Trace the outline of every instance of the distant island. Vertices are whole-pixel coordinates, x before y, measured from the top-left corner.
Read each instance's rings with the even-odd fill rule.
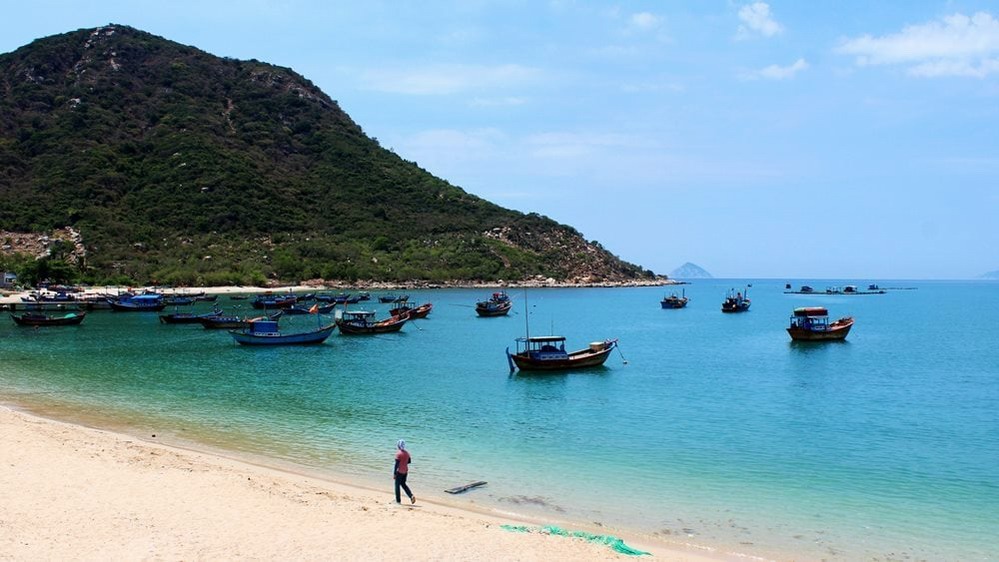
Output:
[[[694,263],[688,262],[670,272],[669,277],[675,279],[710,279],[714,277],[707,271]]]
[[[999,280],[999,270],[994,270],[996,271],[991,271],[983,274],[979,277],[986,279]]]

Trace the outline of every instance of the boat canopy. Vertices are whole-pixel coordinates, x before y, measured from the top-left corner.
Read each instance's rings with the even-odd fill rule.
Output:
[[[527,338],[522,337],[517,339],[517,341],[526,342],[528,341],[534,343],[544,343],[563,342],[566,338],[563,336],[559,336],[552,335],[548,336],[535,336]]]
[[[371,317],[375,315],[375,311],[353,310],[343,310],[342,313],[346,316],[352,316],[358,318],[366,318]]]
[[[255,334],[269,334],[278,333],[278,322],[271,320],[256,320],[251,322],[251,331]]]
[[[826,308],[822,307],[803,307],[799,308],[794,308],[794,316],[801,317],[828,316],[828,312]]]

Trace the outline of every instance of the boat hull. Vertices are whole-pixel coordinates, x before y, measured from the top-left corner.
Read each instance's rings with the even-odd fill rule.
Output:
[[[238,331],[229,331],[230,334],[236,342],[242,345],[255,346],[298,345],[320,344],[329,338],[336,326],[335,323],[313,331],[301,333],[289,334],[255,334]]]
[[[661,305],[662,309],[678,309],[686,307],[689,299],[665,299],[661,301]]]
[[[337,324],[342,335],[371,335],[398,332],[409,319],[409,317],[395,317],[390,319],[364,325],[360,325],[356,323],[340,321]]]
[[[486,317],[494,317],[507,315],[512,307],[512,302],[506,302],[500,303],[494,306],[486,306],[476,305],[476,311],[479,316]]]
[[[166,307],[165,303],[161,302],[154,304],[147,304],[145,303],[137,304],[122,302],[109,302],[111,309],[117,312],[160,312]]]

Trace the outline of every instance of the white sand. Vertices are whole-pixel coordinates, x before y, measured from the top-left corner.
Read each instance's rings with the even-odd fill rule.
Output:
[[[146,441],[129,436],[50,420],[0,406],[0,560],[132,560],[253,559],[312,560],[316,559],[437,560],[561,560],[650,559],[620,555],[606,546],[558,536],[504,532],[500,524],[526,524],[496,515],[475,513],[443,505],[441,498],[419,497],[416,506],[394,504],[391,478],[387,474],[383,493]],[[657,560],[718,560],[704,553],[642,537],[624,537],[630,546],[652,552]]]

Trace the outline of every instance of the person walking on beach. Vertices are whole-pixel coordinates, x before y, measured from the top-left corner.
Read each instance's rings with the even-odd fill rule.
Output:
[[[395,492],[395,498],[397,503],[401,503],[400,487],[405,492],[413,505],[416,501],[416,497],[411,491],[406,482],[408,474],[408,466],[411,461],[411,456],[406,448],[406,444],[404,440],[399,440],[397,444],[397,451],[395,457],[394,470]]]

